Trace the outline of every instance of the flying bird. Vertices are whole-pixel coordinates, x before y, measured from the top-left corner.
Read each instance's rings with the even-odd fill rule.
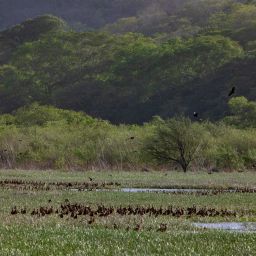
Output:
[[[236,87],[234,85],[228,95],[229,97],[233,95],[235,93],[236,89]]]

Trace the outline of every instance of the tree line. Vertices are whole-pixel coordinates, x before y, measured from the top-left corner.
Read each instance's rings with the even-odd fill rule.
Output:
[[[143,125],[114,125],[109,122],[91,117],[81,112],[60,109],[50,106],[44,106],[35,103],[19,109],[12,114],[5,114],[0,116],[0,162],[1,168],[45,169],[90,170],[114,169],[127,170],[181,170],[185,172],[189,170],[222,171],[233,171],[256,170],[256,102],[250,101],[243,97],[234,97],[229,102],[230,109],[233,114],[216,123],[201,120],[195,121],[183,116],[178,116],[165,120],[158,116]]]

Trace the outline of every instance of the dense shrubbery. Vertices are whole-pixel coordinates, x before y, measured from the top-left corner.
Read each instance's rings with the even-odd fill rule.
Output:
[[[1,164],[3,167],[54,168],[66,168],[70,169],[91,168],[131,168],[142,163],[142,158],[140,149],[145,132],[151,128],[143,128],[135,126],[114,126],[104,121],[94,119],[84,114],[55,108],[46,106],[40,106],[34,103],[33,105],[17,110],[14,115],[2,115],[0,118],[0,150]],[[132,141],[131,137],[137,138]]]
[[[101,120],[94,119],[84,114],[66,110],[57,109],[52,107],[33,104],[18,110],[12,115],[0,115],[0,163],[3,168],[42,168],[65,169],[113,169],[126,170],[133,169],[137,170],[166,168],[170,169],[182,167],[185,172],[189,169],[198,170],[216,168],[220,170],[233,170],[254,169],[256,165],[256,130],[252,128],[244,129],[228,126],[223,123],[214,124],[207,122],[193,122],[185,118],[176,118],[165,121],[156,116],[152,121],[141,126],[133,125],[122,125],[116,126]]]

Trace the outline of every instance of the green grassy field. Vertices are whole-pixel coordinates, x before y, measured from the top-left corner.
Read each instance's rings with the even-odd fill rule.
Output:
[[[215,195],[146,193],[135,193],[83,191],[78,192],[53,187],[49,190],[29,188],[24,189],[18,186],[6,187],[1,185],[0,190],[0,255],[226,255],[256,255],[256,233],[240,233],[220,231],[214,231],[193,227],[192,222],[218,222],[241,221],[256,222],[256,193],[223,193]],[[88,182],[89,177],[98,182],[116,182],[121,183],[121,187],[171,187],[175,186],[196,187],[247,187],[254,188],[256,184],[256,174],[248,172],[240,173],[219,173],[210,175],[202,173],[189,173],[185,174],[174,172],[165,173],[159,172],[140,173],[132,172],[72,172],[0,170],[0,180],[14,181],[18,180],[52,182]],[[41,207],[55,210],[66,204],[78,204],[89,207],[95,211],[100,204],[111,208],[126,207],[141,208],[152,207],[156,209],[172,207],[185,209],[194,205],[199,209],[213,208],[219,211],[225,209],[236,212],[236,216],[202,216],[195,214],[190,216],[185,214],[181,216],[141,214],[121,215],[116,212],[105,217],[85,215],[79,215],[74,218],[69,213],[61,217],[59,213],[30,215],[32,211]],[[11,210],[16,206],[19,214],[11,214]],[[21,209],[27,209],[25,214],[20,213]],[[165,225],[165,229],[161,231],[161,225]]]

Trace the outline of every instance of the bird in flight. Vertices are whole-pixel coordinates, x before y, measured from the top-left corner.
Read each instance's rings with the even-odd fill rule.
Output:
[[[235,93],[236,89],[236,87],[234,85],[228,95],[229,97],[233,95]]]

